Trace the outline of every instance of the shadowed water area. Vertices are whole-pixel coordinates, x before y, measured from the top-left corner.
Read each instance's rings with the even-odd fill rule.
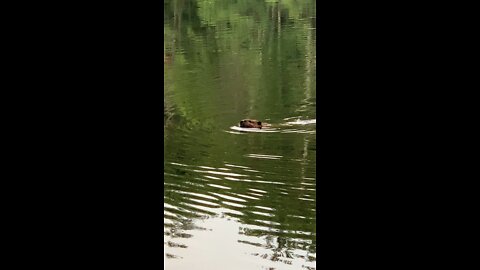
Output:
[[[316,269],[316,93],[316,34],[315,1],[268,1],[248,0],[202,1],[198,0],[166,1],[164,15],[164,220],[165,268],[169,270],[206,269],[212,270],[229,269]],[[273,127],[261,129],[243,129],[238,127],[239,120],[253,118],[270,123]]]

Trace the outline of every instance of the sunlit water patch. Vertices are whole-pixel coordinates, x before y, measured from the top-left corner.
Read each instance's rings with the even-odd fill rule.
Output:
[[[288,122],[285,124],[290,125],[307,125],[316,124],[316,119],[303,120],[297,119],[298,120]]]
[[[315,208],[315,180],[311,175],[297,180],[275,170],[263,172],[261,168],[248,163],[236,165],[226,161],[221,166],[197,165],[173,162],[167,162],[165,169],[166,178],[164,211],[166,258],[171,261],[166,264],[173,269],[190,269],[197,262],[202,261],[209,264],[213,269],[223,263],[234,261],[238,264],[227,269],[263,269],[259,266],[272,267],[276,269],[297,269],[294,267],[315,267],[315,233],[314,226],[316,218],[309,209]],[[260,158],[269,161],[283,157],[260,154],[249,154],[248,157]],[[222,256],[222,258],[204,258],[196,253],[202,250],[208,254]],[[285,195],[297,199],[297,204],[291,204],[285,201]],[[170,177],[170,171],[175,171],[183,177]],[[239,254],[255,257],[238,259]],[[263,179],[255,179],[260,174]],[[265,265],[265,260],[270,262]]]

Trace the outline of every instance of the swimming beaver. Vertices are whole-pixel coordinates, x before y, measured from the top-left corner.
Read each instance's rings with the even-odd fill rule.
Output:
[[[263,123],[260,121],[253,119],[245,119],[240,121],[240,127],[245,128],[257,128],[261,129],[263,127],[270,127],[271,125],[267,123]]]

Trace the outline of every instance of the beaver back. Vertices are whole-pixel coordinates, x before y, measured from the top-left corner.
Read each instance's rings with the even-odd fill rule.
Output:
[[[270,126],[266,123],[263,123],[260,121],[253,119],[245,119],[240,121],[240,127],[245,128],[259,128],[261,129],[263,127]]]

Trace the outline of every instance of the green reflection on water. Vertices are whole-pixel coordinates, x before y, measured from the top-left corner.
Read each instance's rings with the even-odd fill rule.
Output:
[[[201,1],[186,0],[182,1],[165,1],[164,42],[164,71],[165,189],[165,232],[168,244],[173,249],[170,256],[175,257],[176,249],[185,249],[194,256],[196,250],[188,250],[188,244],[180,244],[181,240],[193,238],[203,229],[194,221],[216,216],[235,220],[239,225],[237,242],[260,248],[259,252],[239,256],[257,256],[268,262],[262,265],[279,268],[279,264],[287,267],[291,262],[301,261],[304,266],[313,267],[316,255],[315,163],[316,153],[315,125],[281,126],[292,119],[315,119],[316,93],[316,68],[315,1]],[[278,133],[232,133],[230,128],[244,118],[258,118],[280,126]]]

